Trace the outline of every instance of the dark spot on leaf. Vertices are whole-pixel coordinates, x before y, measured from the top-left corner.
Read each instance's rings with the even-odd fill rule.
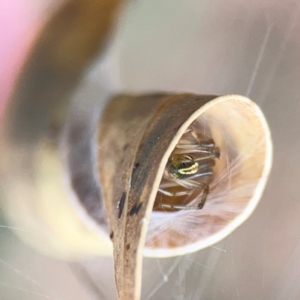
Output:
[[[119,211],[118,218],[120,218],[122,214],[124,207],[126,198],[126,194],[127,193],[123,192],[122,196],[118,203],[118,207]]]
[[[129,250],[130,248],[130,244],[127,244],[126,246],[126,250]]]
[[[110,239],[113,240],[114,236],[114,232],[113,230],[110,234]]]
[[[140,163],[138,162],[134,164],[132,172],[132,176],[134,176],[135,171],[137,170],[140,165]]]
[[[134,214],[138,214],[142,206],[142,203],[138,203],[138,204],[136,203],[132,208],[130,211],[130,216],[133,216]]]

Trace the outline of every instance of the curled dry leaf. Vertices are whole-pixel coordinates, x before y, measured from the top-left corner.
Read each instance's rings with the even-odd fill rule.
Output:
[[[112,100],[104,112],[99,125],[99,178],[108,215],[114,248],[115,274],[119,299],[140,299],[142,256],[166,257],[190,253],[216,243],[230,233],[250,215],[259,201],[271,167],[272,149],[269,129],[259,108],[247,98],[235,95],[221,97],[209,96],[198,96],[189,94],[173,95],[162,94],[136,97],[128,96],[120,96]],[[166,169],[184,139],[184,153],[195,156],[195,139],[202,145],[212,140],[219,150],[212,164],[211,159],[205,159],[210,164],[206,173],[193,181],[207,184],[210,190],[203,208],[197,210],[197,204],[204,193],[199,188],[182,188],[181,181],[186,179],[190,183],[192,178],[171,180],[166,178]],[[164,189],[169,180],[168,194]],[[161,203],[168,203],[165,210]],[[183,204],[183,209],[175,208]],[[186,136],[192,132],[192,137]],[[189,208],[196,205],[195,209]]]
[[[79,259],[86,254],[109,255],[112,250],[110,238],[113,242],[116,280],[119,299],[140,299],[142,256],[165,257],[185,254],[204,248],[222,239],[243,222],[251,213],[258,203],[270,170],[272,153],[270,134],[263,115],[255,104],[246,98],[234,95],[222,97],[189,95],[158,95],[120,96],[110,102],[100,118],[98,148],[98,175],[105,206],[103,207],[94,170],[95,164],[92,153],[94,135],[89,120],[93,105],[87,111],[82,123],[70,118],[64,135],[65,147],[60,147],[47,136],[38,140],[34,146],[24,144],[19,148],[11,144],[2,143],[2,165],[5,176],[3,182],[5,196],[2,200],[2,208],[11,225],[26,230],[17,232],[25,241],[46,254],[66,259]],[[183,179],[171,180],[165,174],[173,156],[178,152],[179,145],[185,144],[184,151],[191,156],[196,156],[194,136],[196,132],[199,143],[213,140],[220,153],[209,166],[207,176],[201,176],[199,181],[208,184],[210,190],[203,209],[172,209],[161,205],[195,207],[204,193],[202,189],[192,189],[192,194],[180,185]]]

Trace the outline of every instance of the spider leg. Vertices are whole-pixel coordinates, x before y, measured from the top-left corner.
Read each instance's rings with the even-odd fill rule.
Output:
[[[163,188],[159,188],[158,191],[159,192],[164,195],[171,197],[190,196],[193,191],[195,188],[199,188],[204,190],[202,198],[205,195],[205,199],[206,197],[208,192],[205,194],[206,189],[209,188],[207,184],[200,183],[189,179],[184,180],[178,179],[172,179],[179,185],[180,185],[186,189],[185,191],[173,192],[171,192]],[[195,174],[195,175],[190,178],[196,178],[202,176],[212,176],[214,172],[210,171],[203,171],[203,172]],[[169,204],[165,204],[161,203],[160,206],[163,207],[168,207]],[[186,205],[181,206],[186,208]]]
[[[199,143],[199,138],[194,129],[192,128],[188,128],[185,133],[190,133],[197,142]]]
[[[198,145],[184,144],[180,144],[182,145],[177,145],[173,153],[173,154],[177,155],[186,154],[190,154],[194,153],[205,154],[204,156],[201,156],[201,159],[208,159],[219,158],[220,155],[219,148],[215,147],[214,148],[210,148],[202,147]]]
[[[213,140],[211,139],[212,140],[203,141],[199,143],[200,145],[201,146],[207,148],[214,148],[215,146],[215,144]]]
[[[211,170],[206,170],[208,171],[204,171],[200,173],[195,174],[192,178],[197,178],[205,176],[211,176],[213,175],[213,171]]]
[[[193,128],[188,128],[184,133],[183,135],[191,134],[190,135],[188,138],[187,136],[183,137],[182,138],[179,142],[177,146],[178,147],[180,148],[182,146],[199,146],[200,142],[200,141],[196,133]]]
[[[188,195],[191,193],[191,190],[177,192],[173,193],[165,190],[163,189],[158,189],[158,193],[159,192],[164,195],[172,197],[176,197]]]
[[[220,153],[219,148],[215,147],[215,144],[213,140],[209,140],[200,142],[197,139],[197,143],[191,143],[187,141],[182,143],[177,144],[176,148],[175,149],[174,154],[198,153],[204,153],[209,155],[203,157],[203,159],[215,158],[219,158],[220,157]]]
[[[209,191],[209,187],[207,184],[201,183],[196,183],[195,181],[195,184],[197,184],[198,189],[202,189],[203,191],[200,201],[197,206],[183,205],[177,205],[160,203],[159,206],[163,208],[168,208],[182,210],[198,210],[203,208],[205,204]]]
[[[218,158],[220,157],[220,153],[219,148],[216,147],[214,148],[205,155],[194,159],[194,161],[200,161],[205,160]]]
[[[197,188],[201,183],[192,180],[190,179],[206,176],[212,176],[214,171],[207,169],[200,172],[199,171],[195,174],[190,176],[189,178],[183,179],[172,178],[172,179],[176,184],[181,186],[185,188],[190,190],[191,189]]]

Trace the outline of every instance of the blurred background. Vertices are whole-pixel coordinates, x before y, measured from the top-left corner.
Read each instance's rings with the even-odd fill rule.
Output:
[[[300,299],[300,199],[298,193],[300,174],[300,17],[300,2],[296,0],[280,1],[248,1],[226,0],[222,1],[176,0],[132,0],[122,14],[115,34],[105,58],[101,57],[87,71],[74,96],[98,101],[100,93],[124,91],[139,92],[154,91],[191,92],[199,94],[239,94],[248,96],[258,104],[265,114],[271,129],[274,145],[274,161],[270,179],[260,203],[252,216],[237,230],[218,244],[193,254],[181,257],[165,259],[144,258],[142,299],[207,299],[211,300]],[[116,299],[114,286],[112,258],[92,257],[76,263],[69,263],[45,257],[22,243],[10,230],[4,220],[0,221],[0,298],[5,300],[34,299]],[[18,68],[31,42],[47,18],[62,3],[58,1],[12,1],[0,0],[0,71],[1,89],[0,116],[8,96],[13,89],[13,84]]]

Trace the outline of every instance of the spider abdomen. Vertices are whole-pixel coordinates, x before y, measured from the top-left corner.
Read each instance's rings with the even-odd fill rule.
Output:
[[[196,174],[197,174],[199,166],[198,162],[194,161],[193,157],[192,157],[188,155],[179,155],[173,159],[169,166],[169,173],[173,178],[180,179],[185,179],[191,177]]]

